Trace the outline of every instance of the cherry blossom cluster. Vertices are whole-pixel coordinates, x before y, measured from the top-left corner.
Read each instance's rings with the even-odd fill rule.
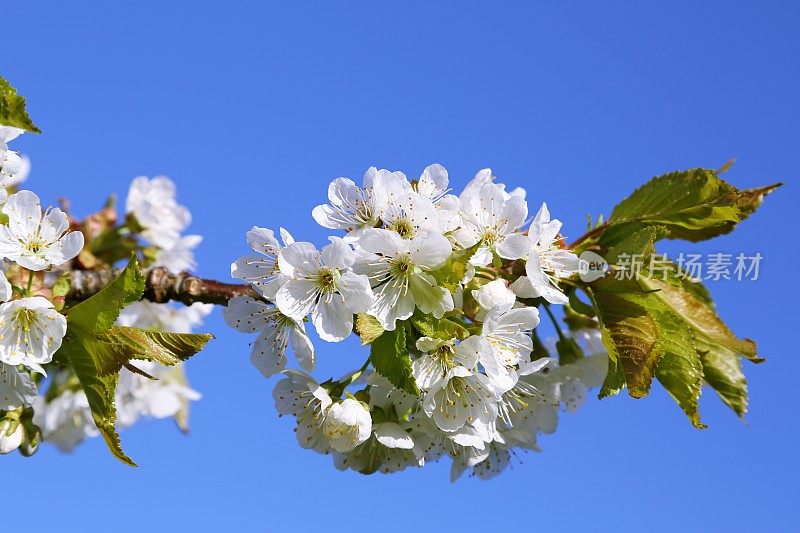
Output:
[[[66,318],[56,310],[52,300],[31,290],[33,279],[40,272],[58,267],[74,258],[82,249],[84,240],[81,232],[69,231],[69,217],[59,208],[43,210],[37,195],[27,189],[9,194],[8,189],[13,189],[26,179],[29,166],[26,159],[8,148],[7,143],[22,134],[24,130],[0,125],[0,198],[3,223],[0,227],[0,257],[3,261],[0,276],[0,374],[0,453],[5,454],[24,446],[31,454],[40,439],[40,432],[30,421],[22,419],[25,409],[34,403],[37,393],[36,376],[46,376],[43,366],[51,362],[66,333]]]
[[[253,227],[246,235],[252,253],[232,263],[232,277],[249,282],[259,297],[242,296],[231,300],[225,310],[226,323],[240,331],[259,334],[252,346],[251,361],[265,377],[282,374],[273,394],[279,414],[295,416],[297,438],[302,447],[334,455],[336,467],[364,472],[393,472],[448,456],[453,459],[453,477],[469,469],[479,477],[490,477],[505,468],[516,449],[537,450],[536,435],[554,431],[561,403],[572,411],[582,403],[587,389],[601,384],[608,362],[596,329],[560,334],[573,337],[588,355],[562,367],[544,353],[534,353],[533,330],[540,324],[538,306],[568,303],[559,283],[578,273],[578,258],[562,245],[560,221],[551,219],[546,204],[529,220],[525,191],[495,182],[490,169],[481,170],[457,197],[450,191],[448,173],[440,164],[427,167],[417,179],[409,180],[403,173],[369,168],[360,186],[348,178],[336,178],[328,188],[328,203],[317,206],[311,214],[320,226],[340,232],[320,249],[308,242],[296,241],[288,231]],[[356,332],[367,344],[386,334],[404,345],[387,357],[410,360],[412,386],[401,386],[395,369],[377,365],[372,357],[358,370],[341,379],[318,382],[310,374],[316,367],[316,351],[305,325],[308,318],[320,340],[338,343]],[[287,369],[290,349],[301,369]],[[368,339],[361,321],[375,333]]]
[[[0,200],[3,223],[0,227],[0,257],[4,263],[0,277],[0,442],[0,453],[5,454],[18,449],[25,454],[33,453],[41,439],[69,452],[86,438],[99,435],[86,397],[74,373],[62,366],[48,367],[66,334],[67,322],[54,303],[52,281],[75,261],[79,261],[84,247],[84,233],[74,230],[75,223],[61,208],[42,209],[39,197],[27,190],[12,191],[28,176],[28,159],[9,149],[6,143],[19,135],[23,130],[0,126]],[[127,218],[122,231],[141,240],[141,245],[152,258],[149,266],[163,266],[175,273],[195,266],[193,249],[202,239],[198,235],[182,235],[191,220],[190,211],[177,203],[175,186],[170,179],[162,176],[152,179],[137,177],[131,184],[126,203]],[[136,365],[143,375],[122,369],[116,390],[117,428],[126,428],[143,419],[174,417],[181,428],[186,429],[189,402],[200,398],[200,394],[188,386],[181,364],[171,367],[140,360]],[[187,307],[141,301],[125,307],[118,320],[118,325],[183,333],[198,327],[214,306],[198,303]]]

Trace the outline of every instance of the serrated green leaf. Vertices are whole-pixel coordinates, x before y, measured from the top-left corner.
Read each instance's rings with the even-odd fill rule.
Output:
[[[637,398],[645,396],[649,391],[658,361],[663,354],[663,348],[659,341],[659,330],[655,319],[640,302],[648,297],[645,293],[625,292],[614,286],[622,282],[610,278],[593,291],[593,298],[596,303],[598,315],[603,327],[604,342],[613,344],[614,364],[610,369],[608,386],[603,387],[609,391],[619,390],[619,386],[610,380],[618,379],[620,367],[624,374],[630,395]]]
[[[764,361],[758,356],[755,342],[749,339],[738,339],[713,310],[703,302],[699,300],[688,291],[677,285],[653,278],[643,278],[644,283],[650,288],[659,290],[655,294],[685,320],[698,338],[702,338],[708,344],[719,344],[757,363]]]
[[[466,327],[447,317],[437,319],[431,315],[423,313],[418,310],[412,315],[410,321],[414,328],[423,336],[445,340],[456,339],[462,340],[468,337],[470,334]]]
[[[621,386],[620,375],[621,368],[631,396],[639,397],[648,393],[654,375],[698,428],[704,428],[699,415],[699,399],[705,379],[732,409],[742,417],[747,407],[747,388],[738,360],[739,355],[758,361],[753,341],[739,339],[727,328],[707,302],[693,295],[707,296],[707,292],[690,281],[690,291],[684,285],[685,281],[677,279],[673,272],[667,281],[645,277],[635,281],[608,278],[593,284],[592,297],[603,327],[604,342],[610,351],[609,372],[601,392],[601,397],[618,392]]]
[[[116,411],[114,403],[116,387],[119,379],[119,372],[107,372],[106,364],[110,360],[116,360],[112,347],[92,337],[71,331],[65,339],[59,351],[68,361],[79,380],[88,401],[94,421],[112,454],[124,463],[133,466],[137,466],[135,462],[125,454],[122,448],[120,439],[115,427],[116,419]]]
[[[741,359],[737,353],[723,346],[705,344],[702,339],[697,342],[703,373],[705,380],[719,396],[725,404],[729,406],[740,418],[744,418],[748,408],[748,391],[746,378],[742,370]]]
[[[370,353],[370,360],[376,372],[386,378],[396,387],[416,396],[420,393],[413,375],[410,356],[406,343],[406,322],[397,322],[396,329],[392,331],[386,331],[372,343]]]
[[[444,265],[430,273],[441,287],[445,287],[453,293],[455,293],[466,274],[468,269],[469,261],[481,246],[482,242],[481,241],[468,248],[453,252],[447,260]]]
[[[603,257],[611,264],[616,263],[623,254],[640,256],[644,260],[655,253],[655,243],[666,237],[669,233],[665,226],[657,225],[641,228],[635,231],[629,226],[620,225],[610,228],[600,238],[598,242],[601,246],[608,248]]]
[[[6,79],[0,76],[0,125],[10,126],[23,129],[29,132],[36,133],[42,133],[35,125],[27,113],[25,99],[20,95],[17,92]]]
[[[615,207],[608,222],[606,231],[619,231],[623,225],[632,233],[644,227],[658,225],[666,227],[669,232],[668,238],[700,241],[730,232],[740,222],[755,211],[765,196],[777,188],[780,184],[752,189],[740,190],[723,180],[712,170],[698,168],[685,171],[674,172],[652,179]]]
[[[135,359],[154,361],[170,367],[185,360],[201,350],[212,335],[173,333],[118,326],[114,324],[124,306],[140,298],[144,289],[144,279],[134,256],[119,276],[106,287],[93,296],[69,309],[66,314],[68,326],[66,335],[57,355],[65,359],[73,369],[87,397],[94,421],[112,453],[123,462],[132,466],[137,466],[122,450],[120,439],[115,428],[116,419],[115,392],[120,370],[124,367],[132,371],[142,373],[130,362]]]
[[[71,307],[66,314],[70,327],[83,329],[87,332],[99,333],[113,326],[117,319],[122,308],[142,298],[145,286],[145,278],[141,272],[136,258],[133,254],[126,268],[112,282],[90,298]]]
[[[362,346],[365,345],[370,344],[382,334],[384,330],[380,322],[374,317],[365,313],[360,313],[355,315],[354,328],[356,334],[360,337]]]
[[[695,427],[701,429],[707,427],[700,421],[699,406],[699,398],[702,391],[703,377],[703,369],[695,346],[693,333],[680,316],[667,306],[656,304],[657,295],[648,295],[649,305],[655,317],[660,333],[660,339],[664,353],[656,367],[656,377],[685,413]]]
[[[203,349],[207,342],[213,339],[213,335],[207,334],[177,333],[159,331],[119,326],[113,326],[99,336],[101,340],[117,348],[122,355],[120,358],[126,362],[132,359],[146,360],[160,363],[166,366],[172,366],[188,359]]]

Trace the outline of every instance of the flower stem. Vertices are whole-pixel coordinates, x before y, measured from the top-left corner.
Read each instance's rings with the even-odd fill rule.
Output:
[[[543,303],[546,312],[550,318],[555,328],[556,328],[559,339],[563,341],[566,338],[556,318],[552,312],[548,303]]]
[[[33,271],[29,271],[29,275],[27,285],[25,292],[25,296],[27,297],[31,296],[31,290],[34,277],[34,273]]]

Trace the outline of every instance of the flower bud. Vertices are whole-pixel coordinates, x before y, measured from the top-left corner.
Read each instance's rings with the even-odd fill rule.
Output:
[[[39,445],[42,440],[42,433],[40,428],[29,422],[24,424],[24,438],[19,448],[21,454],[26,457],[29,457],[35,454],[38,450]]]
[[[0,454],[7,454],[17,449],[21,445],[24,435],[24,427],[16,420],[3,419],[0,423]]]

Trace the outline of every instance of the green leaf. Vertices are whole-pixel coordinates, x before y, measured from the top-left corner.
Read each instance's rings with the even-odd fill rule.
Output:
[[[592,284],[592,298],[601,321],[604,340],[610,355],[609,372],[601,392],[601,397],[618,392],[622,386],[622,376],[631,396],[640,397],[648,394],[653,377],[659,381],[685,412],[695,427],[703,428],[699,413],[699,399],[704,379],[739,416],[743,416],[747,406],[747,389],[738,358],[742,356],[760,363],[753,341],[737,338],[719,318],[706,300],[707,292],[696,282],[686,282],[672,275],[667,281],[645,277],[635,280],[619,280],[608,278]]]
[[[741,359],[739,354],[725,347],[704,344],[702,340],[697,342],[705,380],[726,404],[741,418],[745,416],[748,406],[748,392],[746,379],[742,370]]]
[[[115,426],[116,420],[115,393],[120,370],[124,367],[132,371],[141,373],[130,361],[138,359],[152,361],[171,366],[187,359],[202,349],[213,336],[200,334],[169,333],[114,325],[122,308],[140,298],[144,290],[144,279],[134,256],[118,277],[98,293],[69,309],[66,314],[68,329],[58,355],[68,361],[87,397],[94,421],[112,453],[123,462],[132,466],[137,466],[123,451]]]
[[[445,316],[441,319],[437,319],[431,315],[423,313],[418,310],[412,315],[410,321],[413,326],[421,335],[444,340],[457,339],[462,340],[471,335],[465,326]]]
[[[132,359],[137,359],[157,362],[167,366],[172,366],[188,359],[204,348],[208,341],[214,338],[211,334],[174,333],[119,326],[114,326],[99,336],[101,340],[116,347],[125,363]]]
[[[614,363],[612,379],[617,379],[620,368],[624,374],[630,395],[637,398],[642,397],[648,394],[655,372],[657,362],[663,354],[663,348],[659,341],[659,330],[655,319],[642,304],[648,297],[646,293],[636,293],[630,282],[623,282],[609,278],[605,283],[597,284],[593,294],[597,307],[598,316],[603,326],[601,330],[604,336],[604,342],[613,344]],[[619,283],[626,283],[625,290],[620,290]],[[612,386],[610,382],[608,389],[619,390],[618,386]]]
[[[659,225],[645,227],[632,232],[629,226],[622,225],[611,228],[603,234],[599,240],[600,245],[607,248],[604,258],[611,264],[615,264],[624,253],[629,256],[638,255],[643,260],[655,254],[655,243],[667,236],[669,232],[665,226]]]
[[[379,321],[374,317],[365,313],[360,313],[355,315],[354,329],[357,335],[360,337],[362,346],[365,345],[370,344],[382,334],[385,331]]]
[[[13,88],[9,82],[0,76],[0,125],[10,126],[23,129],[29,132],[36,133],[42,133],[35,125],[27,113],[25,99]]]
[[[658,290],[655,295],[676,312],[692,329],[695,335],[706,344],[721,345],[757,363],[763,362],[763,359],[758,357],[755,342],[749,339],[739,339],[729,329],[712,308],[679,285],[673,284],[654,278],[643,278],[643,282],[647,287]]]
[[[615,207],[606,226],[606,232],[624,231],[632,233],[649,226],[658,225],[666,227],[669,232],[668,238],[701,241],[732,231],[736,225],[756,210],[765,196],[779,187],[781,183],[759,188],[741,190],[724,181],[712,170],[698,168],[685,171],[674,172],[652,179]]]
[[[469,261],[472,257],[482,245],[482,241],[479,242],[469,248],[453,252],[442,267],[436,270],[430,272],[439,285],[455,293],[467,273]]]
[[[116,361],[117,357],[114,353],[114,347],[82,333],[70,333],[68,328],[68,334],[59,351],[69,362],[79,381],[88,401],[94,421],[112,454],[125,464],[137,466],[135,462],[123,452],[119,436],[115,429],[116,411],[114,403],[116,387],[119,377],[118,371],[108,372],[108,361]]]
[[[398,322],[394,331],[386,331],[371,344],[370,359],[376,372],[386,378],[396,387],[416,396],[420,393],[413,375],[410,357],[406,342],[406,322]]]
[[[122,308],[142,298],[145,286],[145,279],[140,270],[136,256],[132,254],[129,263],[119,276],[112,282],[90,298],[71,307],[66,315],[71,328],[80,328],[88,332],[98,333],[106,330],[114,325]]]

